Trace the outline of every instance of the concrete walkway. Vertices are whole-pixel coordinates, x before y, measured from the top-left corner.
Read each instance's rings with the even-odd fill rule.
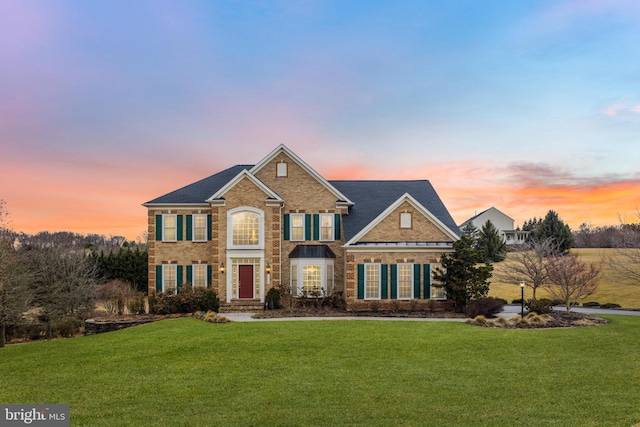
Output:
[[[467,319],[457,318],[411,318],[407,317],[357,316],[316,317],[293,317],[277,318],[257,319],[252,317],[255,313],[223,313],[221,315],[234,322],[255,322],[278,321],[307,321],[330,320],[365,320],[388,321],[428,321],[463,322]],[[580,313],[592,314],[596,315],[601,314],[626,315],[640,316],[640,310],[603,309],[590,307],[573,307],[572,311]],[[520,314],[521,310],[521,305],[507,305],[499,315],[500,317],[510,318]],[[557,311],[565,311],[565,307],[553,307]],[[525,314],[527,313],[525,308]]]

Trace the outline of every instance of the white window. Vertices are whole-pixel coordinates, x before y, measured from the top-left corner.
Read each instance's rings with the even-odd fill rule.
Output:
[[[334,240],[334,214],[330,213],[328,214],[320,214],[320,241],[329,241]]]
[[[431,287],[430,285],[431,293],[431,299],[446,299],[445,291],[443,287],[437,287],[434,285],[439,285],[442,283],[434,278],[437,269],[442,269],[441,263],[430,263],[431,279]]]
[[[413,264],[398,264],[397,271],[398,299],[409,299],[413,298]]]
[[[163,231],[162,238],[163,241],[177,241],[177,215],[173,214],[165,214],[162,218]]]
[[[207,270],[208,272],[208,266],[205,264],[193,264],[192,267],[192,279],[193,283],[192,283],[194,287],[206,287],[208,284],[207,276],[208,278]]]
[[[365,299],[379,299],[380,297],[381,278],[380,271],[380,264],[365,264]]]
[[[199,214],[197,215],[193,215],[193,219],[192,228],[193,241],[207,241],[207,214]]]
[[[175,291],[177,287],[177,265],[168,264],[162,266],[162,279],[163,287],[162,291],[166,292],[170,290]]]
[[[326,295],[330,295],[333,290],[334,282],[334,259],[329,259],[310,258],[308,259],[291,259],[291,289],[293,295],[302,296],[314,297]]]
[[[400,214],[400,228],[407,229],[411,229],[412,227],[412,214],[410,213],[406,213],[406,212]]]
[[[322,282],[321,265],[302,265],[302,291],[303,295],[316,296],[321,296],[323,291]]]
[[[259,245],[260,229],[259,225],[260,221],[259,216],[257,213],[246,211],[242,211],[232,215],[232,242],[234,246],[255,246]]]
[[[295,241],[305,241],[305,214],[290,214],[290,220],[291,236],[290,240]]]
[[[276,171],[277,177],[287,177],[287,163],[285,162],[280,162],[278,163],[277,164]]]

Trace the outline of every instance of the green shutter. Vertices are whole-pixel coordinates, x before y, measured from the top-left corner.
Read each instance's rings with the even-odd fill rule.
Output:
[[[191,283],[193,286],[193,269],[192,265],[187,265],[186,272],[187,279],[186,280],[187,283]]]
[[[193,239],[192,234],[193,216],[191,215],[187,215],[186,218],[186,240],[188,241],[192,241]]]
[[[358,264],[357,267],[357,299],[364,299],[365,281],[365,276],[364,278],[365,273],[364,264]]]
[[[283,239],[286,241],[290,240],[290,214],[284,214],[283,229],[284,227],[283,234]]]
[[[340,240],[341,238],[341,215],[336,213],[335,215],[334,228],[334,240]]]
[[[320,240],[320,215],[318,214],[313,214],[313,240]]]
[[[212,267],[211,265],[207,265],[207,287],[211,287],[212,283]]]
[[[382,263],[381,268],[381,299],[388,299],[388,265]]]
[[[163,285],[162,278],[162,265],[156,265],[156,291],[161,293],[162,289],[162,283]]]
[[[390,268],[391,276],[391,299],[397,299],[398,294],[397,283],[397,264],[391,264]]]
[[[179,288],[182,286],[183,282],[183,266],[181,265],[177,265],[176,268],[177,272],[176,276],[177,280],[177,287]]]
[[[211,225],[212,221],[212,215],[210,214],[208,215],[207,216],[207,223],[206,227],[207,231],[207,240],[210,241],[212,240],[212,229]]]
[[[182,232],[183,228],[182,220],[183,216],[181,215],[176,215],[177,231],[177,239],[175,239],[179,241],[183,240],[183,236]]]
[[[310,241],[311,239],[311,214],[305,214],[305,239],[306,241]]]
[[[424,264],[424,298],[427,299],[431,298],[431,265],[429,264]]]
[[[414,264],[414,298],[419,300],[420,296],[420,265],[418,264]]]
[[[162,215],[156,215],[156,228],[155,237],[156,241],[162,241],[162,236],[163,226],[162,219]]]

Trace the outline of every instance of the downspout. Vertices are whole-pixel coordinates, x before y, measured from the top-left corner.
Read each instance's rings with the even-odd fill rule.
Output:
[[[283,287],[282,278],[282,231],[279,236],[279,286],[282,290]],[[281,224],[283,218],[282,213],[284,206],[285,202],[281,202],[280,207],[280,218]]]

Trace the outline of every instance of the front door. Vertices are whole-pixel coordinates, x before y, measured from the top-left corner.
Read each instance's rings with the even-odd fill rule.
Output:
[[[239,298],[254,298],[254,282],[253,265],[238,265],[238,292]]]

